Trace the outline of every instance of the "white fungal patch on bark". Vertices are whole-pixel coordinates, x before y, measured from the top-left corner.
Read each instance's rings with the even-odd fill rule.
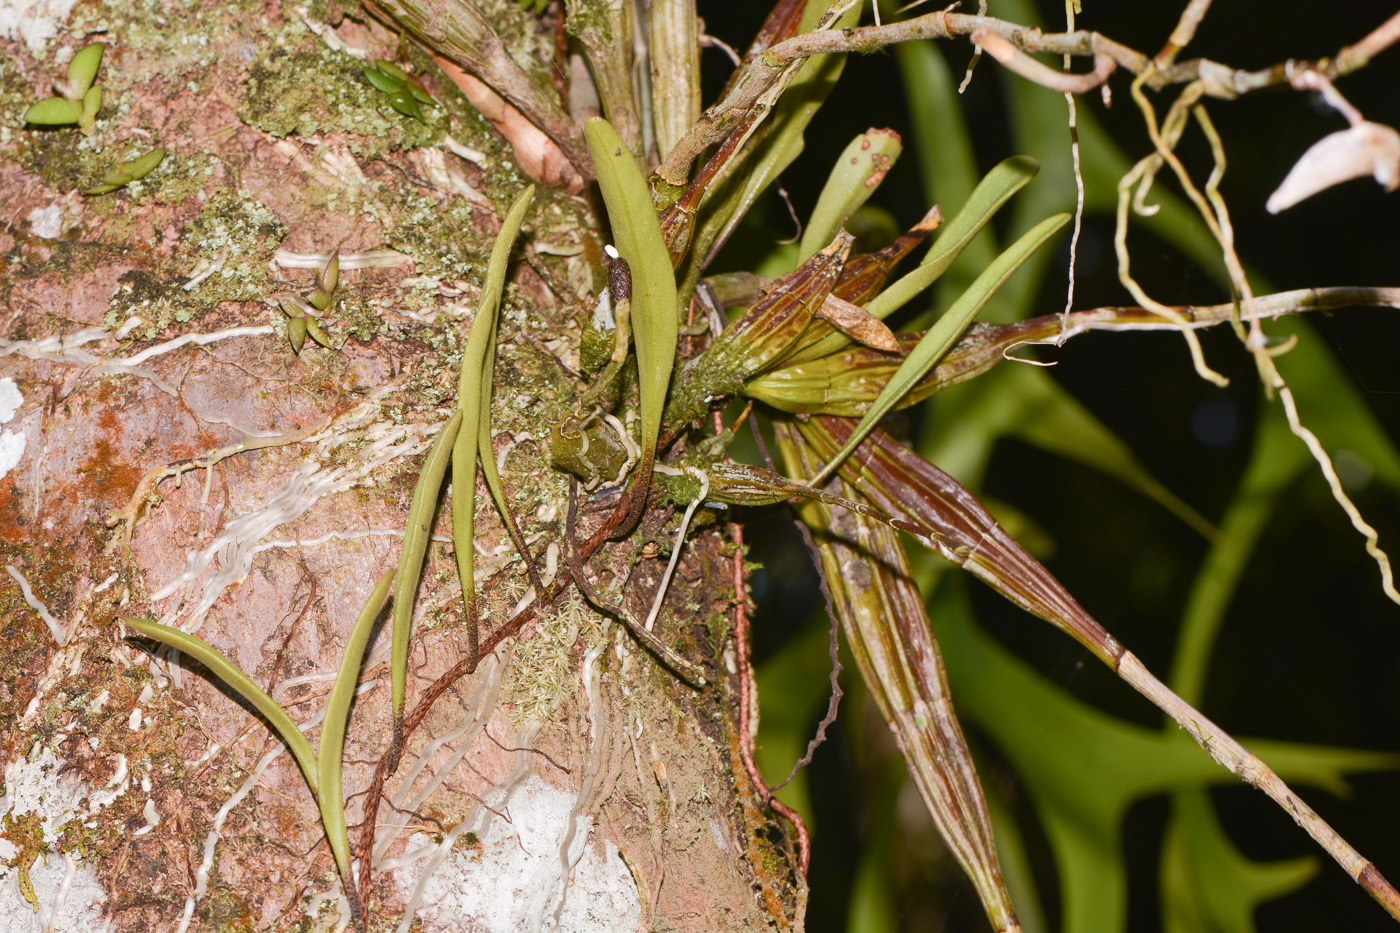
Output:
[[[6,933],[46,933],[51,930],[66,933],[103,933],[111,928],[102,915],[102,907],[108,898],[93,868],[74,857],[51,855],[37,859],[29,871],[29,879],[39,906],[37,911],[20,893],[17,882],[17,870],[0,865],[0,913]]]
[[[18,464],[24,453],[26,445],[26,435],[21,431],[6,430],[0,432],[0,478],[4,477]],[[13,378],[0,379],[0,424],[8,423],[24,400]]]
[[[8,933],[39,933],[52,930],[79,933],[103,930],[102,905],[107,899],[94,870],[70,854],[59,854],[65,825],[97,810],[96,794],[89,796],[86,785],[72,774],[60,775],[63,762],[49,746],[36,744],[28,756],[15,756],[5,764],[4,795],[0,799],[0,816],[17,819],[31,815],[38,816],[43,842],[49,849],[36,857],[32,851],[22,852],[11,842],[0,835],[0,927]],[[26,867],[38,910],[21,894],[20,869]],[[19,864],[20,860],[30,860],[28,867]],[[125,773],[124,759],[120,770]]]
[[[490,933],[514,933],[519,930],[557,931],[561,933],[626,933],[643,929],[637,887],[616,846],[609,842],[589,844],[592,816],[579,815],[568,855],[574,867],[568,880],[560,878],[560,849],[575,801],[573,796],[532,775],[516,790],[509,803],[510,823],[494,819],[475,846],[461,844],[428,880],[417,915],[428,932],[469,929]],[[556,924],[555,911],[562,895],[563,907]],[[416,881],[417,866],[412,866],[409,887]]]
[[[39,53],[49,40],[56,36],[77,0],[0,0],[0,37],[23,40],[31,54]]]

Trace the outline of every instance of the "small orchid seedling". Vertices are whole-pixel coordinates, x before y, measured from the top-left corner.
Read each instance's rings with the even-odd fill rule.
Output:
[[[68,65],[66,81],[57,83],[61,95],[37,102],[26,111],[24,118],[26,123],[43,126],[58,126],[77,125],[84,134],[90,134],[94,130],[96,116],[102,103],[102,86],[93,84],[105,49],[102,43],[92,43],[78,51]]]
[[[82,191],[85,196],[97,196],[118,190],[133,182],[143,178],[160,165],[166,155],[166,149],[159,147],[134,159],[119,162],[107,171],[99,183]]]
[[[389,104],[396,111],[425,124],[429,122],[420,105],[437,106],[437,102],[419,87],[402,68],[386,60],[376,60],[362,68],[364,75],[373,87],[388,97]]]
[[[319,320],[320,313],[329,308],[338,285],[339,269],[339,255],[338,251],[331,256],[326,266],[318,276],[316,289],[306,298],[292,292],[280,293],[275,296],[280,306],[289,319],[287,325],[287,338],[295,353],[299,356],[308,336],[316,343],[328,349],[335,349],[329,337],[321,326]]]

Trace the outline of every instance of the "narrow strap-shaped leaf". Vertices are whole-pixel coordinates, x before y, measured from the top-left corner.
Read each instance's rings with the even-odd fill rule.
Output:
[[[909,390],[914,387],[957,341],[977,313],[1015,270],[1068,221],[1070,214],[1059,214],[1046,219],[1034,227],[993,261],[933,326],[895,372],[852,434],[849,440],[813,481],[811,485],[820,485]]]
[[[507,500],[500,476],[492,439],[491,401],[493,394],[493,384],[496,335],[493,331],[483,372],[482,396],[484,408],[480,420],[478,450],[484,479],[512,543],[516,548],[534,586],[538,592],[542,587],[526,542]]]
[[[638,362],[642,453],[632,507],[638,513],[644,505],[675,357],[679,323],[675,275],[647,182],[635,159],[608,121],[595,117],[586,124],[585,133],[618,252],[628,264],[632,281],[631,318]]]
[[[865,305],[867,311],[877,318],[884,319],[931,286],[952,264],[1009,198],[1028,183],[1039,171],[1038,162],[1026,156],[1014,156],[998,164],[979,183],[953,220],[945,225],[918,268],[904,275]],[[850,342],[843,334],[831,334],[801,352],[801,359],[811,359],[834,352]]]
[[[1009,198],[1027,184],[1039,171],[1039,163],[1027,156],[1019,155],[1008,158],[993,168],[978,184],[961,210],[943,229],[916,270],[902,278],[871,302],[870,312],[883,318],[924,290],[948,268]]]
[[[348,888],[351,884],[349,845],[342,787],[342,762],[346,729],[364,655],[375,622],[386,602],[394,575],[392,570],[381,576],[367,600],[350,633],[328,701],[322,727],[317,767],[319,778],[318,802],[325,832],[341,876]]]
[[[300,728],[278,704],[242,671],[219,651],[195,635],[149,620],[127,617],[124,622],[142,634],[172,647],[196,659],[253,705],[272,725],[296,760],[313,792],[319,795],[316,759],[310,744]]]
[[[828,243],[849,218],[872,194],[902,151],[902,142],[898,133],[888,129],[872,129],[855,137],[840,154],[821,192],[803,233],[799,248],[799,261],[804,261]]]
[[[444,425],[430,450],[415,487],[397,573],[392,624],[391,657],[392,710],[396,719],[401,714],[405,697],[407,664],[413,610],[439,494],[463,419],[462,412],[457,409]]]
[[[490,256],[487,275],[469,333],[459,381],[459,407],[463,415],[462,425],[454,443],[452,459],[452,506],[454,551],[465,603],[470,608],[473,604],[475,482],[483,412],[489,409],[488,399],[483,397],[483,389],[490,390],[484,380],[488,354],[494,345],[494,332],[511,251],[534,193],[532,185],[515,202],[503,220]]]

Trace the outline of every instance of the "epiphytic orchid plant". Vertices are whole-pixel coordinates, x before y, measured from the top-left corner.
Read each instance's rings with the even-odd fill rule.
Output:
[[[1007,533],[964,486],[878,427],[884,415],[993,369],[1018,345],[1060,341],[1088,329],[1172,328],[1185,335],[1203,377],[1219,378],[1203,361],[1195,330],[1232,324],[1286,410],[1290,427],[1333,476],[1325,454],[1300,422],[1261,324],[1275,315],[1360,303],[1400,305],[1396,289],[1338,289],[1256,296],[1245,279],[1218,184],[1224,158],[1202,101],[1284,80],[1176,59],[1211,4],[1192,0],[1165,50],[1151,58],[1095,33],[1046,34],[990,17],[941,11],[861,27],[857,0],[779,0],[713,106],[700,113],[696,3],[605,0],[565,3],[565,25],[588,69],[575,72],[580,113],[567,113],[553,87],[529,78],[473,0],[428,5],[411,0],[379,0],[377,7],[423,46],[472,73],[501,98],[502,127],[530,142],[521,164],[546,182],[574,187],[595,179],[615,245],[607,291],[582,338],[605,349],[588,359],[579,412],[553,431],[553,458],[590,487],[626,484],[610,516],[580,541],[571,508],[564,550],[569,573],[534,589],[542,605],[573,585],[599,609],[618,616],[659,660],[691,683],[702,682],[694,666],[652,631],[671,569],[645,622],[604,601],[591,583],[587,562],[603,543],[630,535],[648,508],[686,504],[672,570],[691,517],[700,507],[765,506],[792,501],[813,535],[830,601],[872,695],[893,731],[929,812],[976,889],[996,930],[1021,928],[999,864],[986,802],[949,694],[940,653],[899,532],[972,574],[1026,611],[1063,630],[1181,726],[1215,761],[1270,796],[1391,914],[1400,920],[1400,894],[1267,766],[1156,677],[1082,608],[1055,578]],[[1119,276],[1139,305],[993,325],[974,321],[1014,275],[1071,221],[1068,213],[1045,216],[981,268],[935,321],[919,333],[894,333],[884,321],[939,282],[1004,204],[1037,175],[1035,160],[1014,156],[992,170],[961,205],[942,205],[881,251],[859,254],[844,226],[880,183],[902,146],[896,134],[875,129],[852,140],[825,187],[788,268],[773,279],[749,273],[708,276],[713,262],[748,211],[802,152],[805,132],[842,70],[846,53],[962,35],[1020,77],[1071,96],[1100,88],[1117,69],[1127,70],[1154,147],[1119,184]],[[472,569],[472,498],[477,460],[519,549],[492,457],[490,421],[495,316],[512,244],[529,202],[528,191],[506,217],[463,361],[459,403],[423,468],[394,594],[393,703],[396,735],[370,791],[373,802],[426,707],[407,712],[404,687],[414,601],[433,508],[450,462],[454,480],[454,539],[473,632],[468,671],[482,652],[520,628],[508,622],[477,643]],[[1237,299],[1228,305],[1179,309],[1155,301],[1131,278],[1125,239],[1130,205],[1142,212],[1152,179],[1165,166],[1174,172],[1216,240]],[[338,742],[324,743],[319,761],[289,734],[322,809],[348,889],[351,869],[338,788]],[[732,433],[718,413],[737,397],[771,420],[782,465],[734,463],[726,452]],[[1202,191],[1173,152],[1191,120],[1215,146],[1217,168]],[[1334,481],[1335,494],[1364,535],[1393,595],[1389,564],[1371,531]],[[1034,51],[1092,58],[1092,72],[1057,72],[1029,56]],[[1160,122],[1144,93],[1180,85],[1185,89]],[[362,838],[359,888],[366,891],[376,811],[371,805]],[[1341,56],[1317,69],[1340,75],[1366,58]],[[337,690],[348,709],[354,670]],[[930,236],[933,243],[916,263],[909,259]]]
[[[1400,895],[1263,763],[1155,677],[999,526],[968,489],[876,427],[883,415],[992,369],[1023,344],[1060,341],[1088,329],[1172,328],[1185,335],[1202,376],[1217,378],[1204,362],[1194,330],[1231,323],[1255,356],[1265,385],[1283,399],[1294,434],[1306,440],[1260,322],[1280,314],[1353,303],[1396,304],[1394,289],[1343,289],[1255,296],[1243,276],[1217,184],[1224,160],[1201,101],[1267,80],[1242,73],[1226,88],[1219,65],[1175,62],[1210,5],[1192,1],[1163,52],[1151,59],[1094,33],[1033,34],[991,17],[939,12],[861,27],[859,2],[779,0],[713,106],[701,114],[694,3],[569,2],[565,21],[588,68],[578,99],[592,98],[602,113],[581,134],[547,89],[524,79],[473,2],[457,2],[430,30],[413,0],[383,0],[383,10],[425,46],[469,69],[542,132],[555,177],[597,178],[617,248],[602,318],[595,314],[583,340],[598,345],[585,412],[555,429],[554,460],[590,484],[631,476],[612,517],[570,556],[573,581],[599,607],[618,614],[678,674],[685,666],[622,610],[600,604],[583,563],[601,541],[631,533],[654,487],[692,513],[701,504],[766,505],[795,499],[817,539],[824,579],[867,686],[893,729],[928,808],[1000,931],[1019,929],[1002,877],[982,793],[948,695],[940,657],[896,528],[972,574],[1027,611],[1065,631],[1183,727],[1216,761],[1271,796],[1393,916],[1400,918]],[[1155,148],[1120,183],[1120,278],[1142,307],[1095,310],[1001,325],[973,323],[1004,283],[1068,222],[1069,215],[1047,216],[989,263],[924,333],[895,334],[882,322],[937,282],[1001,207],[1037,173],[1033,159],[1010,158],[988,174],[945,225],[938,209],[878,253],[858,254],[843,226],[879,183],[902,147],[895,133],[875,130],[854,140],[833,172],[802,235],[795,268],[772,280],[748,272],[707,277],[707,270],[746,212],[801,152],[805,130],[842,71],[845,53],[959,34],[1025,79],[1071,95],[1100,88],[1119,67],[1135,73],[1132,96],[1142,108]],[[1130,198],[1138,209],[1161,167],[1173,168],[1217,240],[1238,299],[1228,305],[1183,311],[1154,301],[1131,278],[1124,239]],[[774,421],[782,467],[734,464],[725,455],[730,430],[707,419],[732,398],[747,398]],[[1216,145],[1217,170],[1201,193],[1172,151],[1192,118]],[[1092,72],[1056,72],[1026,54],[1034,50],[1092,57]],[[1186,86],[1160,125],[1142,90]],[[921,260],[891,283],[896,267],[936,230],[937,236]],[[1366,525],[1367,543],[1392,593],[1388,563]],[[639,420],[638,439],[615,416],[634,403]],[[1344,55],[1323,69],[1355,68],[1362,59]],[[626,376],[629,339],[635,347],[636,380]],[[1339,501],[1364,526],[1336,484]]]

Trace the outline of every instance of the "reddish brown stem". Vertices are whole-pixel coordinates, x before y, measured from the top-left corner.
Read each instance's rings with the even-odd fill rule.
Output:
[[[799,872],[805,878],[809,869],[811,848],[810,837],[799,813],[775,798],[753,759],[753,742],[749,722],[751,697],[748,634],[747,599],[743,569],[743,540],[742,529],[736,525],[734,529],[735,552],[733,561],[736,602],[734,630],[737,676],[739,683],[739,711],[738,720],[740,755],[746,773],[759,797],[792,825],[797,839]]]

